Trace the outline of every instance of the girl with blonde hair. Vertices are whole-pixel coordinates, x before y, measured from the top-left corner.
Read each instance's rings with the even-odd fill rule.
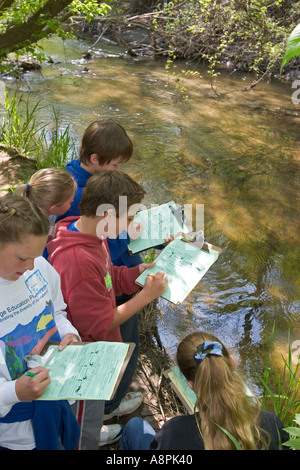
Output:
[[[284,442],[288,440],[288,435],[283,429],[283,425],[277,416],[270,412],[261,409],[260,403],[250,392],[236,370],[236,362],[219,339],[211,334],[203,332],[195,332],[185,337],[178,346],[177,353],[177,363],[189,386],[195,393],[196,397],[194,414],[175,417],[166,422],[160,430],[155,434],[150,425],[145,421],[135,418],[125,426],[121,440],[121,449],[178,450],[236,450],[234,439],[243,450],[279,450]]]
[[[20,185],[15,189],[14,193],[20,196],[27,197],[34,203],[40,207],[43,212],[50,217],[51,223],[53,218],[63,214],[68,211],[74,198],[75,192],[77,185],[71,174],[64,170],[54,168],[40,169],[32,175],[28,183]]]

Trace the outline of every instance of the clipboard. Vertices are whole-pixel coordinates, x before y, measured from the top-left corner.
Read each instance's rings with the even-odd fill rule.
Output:
[[[189,387],[185,377],[181,372],[178,366],[173,366],[173,367],[164,372],[164,376],[169,380],[172,388],[186,409],[189,414],[194,414],[194,408],[196,401],[196,396],[194,392]]]
[[[63,351],[58,351],[58,346],[59,342],[48,342],[41,353],[44,354],[54,348],[54,352],[43,366],[50,369],[49,375],[52,381],[38,400],[109,400],[114,396],[135,347],[135,343],[110,342],[100,341],[98,342],[75,342],[65,347]]]
[[[164,271],[168,277],[168,288],[161,297],[169,301],[174,304],[180,304],[200,281],[211,267],[217,260],[222,251],[222,249],[206,242],[201,247],[197,245],[197,240],[191,242],[181,236],[176,238],[165,247],[155,259],[155,267],[150,270],[145,270],[135,281],[136,285],[144,286],[147,278],[148,274],[155,274],[160,271]]]
[[[154,206],[149,209],[142,210],[135,215],[134,222],[139,223],[144,227],[140,234],[139,238],[130,242],[128,246],[128,250],[131,255],[134,255],[165,243],[165,239],[170,235],[174,235],[191,232],[193,229],[191,224],[184,213],[184,208],[173,201],[169,201],[169,202]]]

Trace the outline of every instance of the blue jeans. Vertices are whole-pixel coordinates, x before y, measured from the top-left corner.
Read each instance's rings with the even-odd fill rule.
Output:
[[[121,436],[120,445],[120,450],[149,450],[151,442],[155,434],[155,432],[151,425],[146,421],[141,418],[136,417],[128,421],[124,428]]]

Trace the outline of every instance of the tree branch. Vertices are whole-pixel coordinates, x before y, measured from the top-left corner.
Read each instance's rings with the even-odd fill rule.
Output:
[[[26,45],[35,43],[44,35],[43,30],[48,29],[45,23],[46,19],[56,18],[59,13],[73,1],[71,0],[49,0],[46,4],[36,12],[25,22],[20,24],[16,24],[8,28],[4,33],[0,34],[0,47],[2,51],[0,49],[0,57],[7,55],[7,51],[12,52]],[[3,0],[4,3],[11,0]]]

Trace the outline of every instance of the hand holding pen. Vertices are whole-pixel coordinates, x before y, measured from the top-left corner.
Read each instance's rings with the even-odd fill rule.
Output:
[[[49,369],[39,366],[32,369],[17,379],[15,383],[15,391],[17,396],[20,401],[30,401],[35,400],[41,397],[44,392],[46,388],[50,383]]]

